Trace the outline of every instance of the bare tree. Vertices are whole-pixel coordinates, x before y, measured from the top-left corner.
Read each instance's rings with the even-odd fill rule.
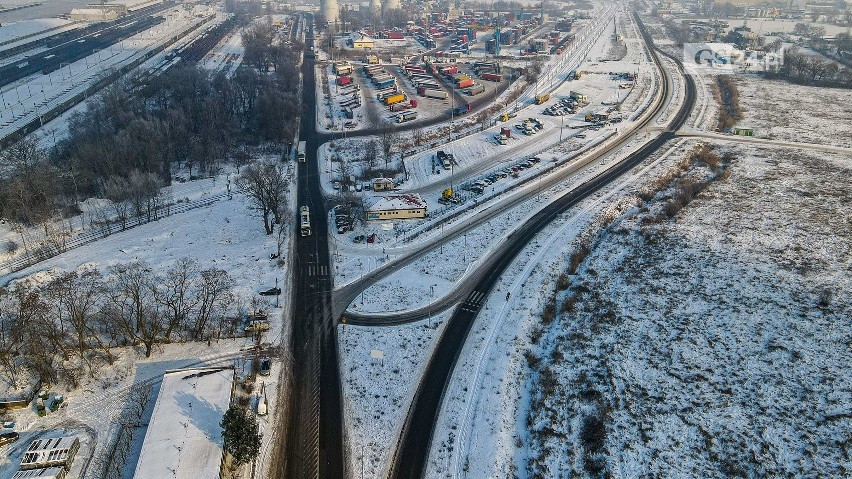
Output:
[[[260,212],[262,217],[266,234],[271,235],[274,230],[274,225],[281,223],[280,211],[286,202],[286,196],[288,187],[285,178],[283,168],[280,164],[270,163],[254,163],[245,167],[236,180],[236,184],[241,193],[251,201],[253,208]]]
[[[412,130],[412,141],[415,146],[419,146],[423,143],[425,135],[424,131],[422,127],[419,127]]]
[[[384,127],[381,133],[380,138],[383,154],[384,152],[385,168],[387,169],[392,154],[399,140],[399,133],[390,128]]]
[[[47,298],[51,300],[62,332],[66,335],[70,333],[74,347],[82,360],[86,359],[85,352],[92,347],[100,347],[112,363],[112,356],[108,349],[104,346],[95,330],[95,319],[104,296],[103,276],[96,268],[85,268],[79,273],[75,271],[62,274],[53,279],[45,288]],[[70,331],[66,334],[65,329],[66,324],[70,327]],[[90,365],[90,373],[93,371]]]
[[[199,270],[197,261],[185,257],[179,259],[172,268],[167,271],[160,284],[159,294],[153,298],[159,303],[167,314],[163,336],[164,341],[169,342],[173,333],[187,326],[187,321],[198,304],[197,291],[199,287]]]
[[[233,280],[227,272],[220,269],[212,268],[201,272],[200,285],[198,291],[196,317],[191,333],[195,339],[202,339],[213,321],[224,319],[225,313],[233,299]]]
[[[104,197],[110,201],[116,217],[121,223],[122,229],[126,229],[129,217],[131,196],[129,182],[124,178],[117,176],[112,176],[108,178],[104,187]]]
[[[109,312],[115,320],[115,325],[125,337],[135,343],[141,343],[145,349],[145,356],[150,357],[154,346],[162,337],[167,325],[167,315],[157,307],[152,297],[158,294],[158,281],[154,276],[150,268],[146,263],[136,261],[128,264],[113,266],[110,270]]]
[[[364,159],[367,164],[369,169],[373,169],[375,166],[375,161],[378,156],[378,145],[375,139],[371,139],[365,143],[364,148]]]

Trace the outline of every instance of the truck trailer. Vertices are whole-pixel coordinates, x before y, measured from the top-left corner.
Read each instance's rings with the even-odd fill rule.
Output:
[[[473,96],[483,93],[485,91],[485,87],[483,85],[479,84],[475,84],[466,90],[466,94]]]
[[[386,98],[385,99],[384,101],[387,106],[391,105],[395,103],[401,102],[406,100],[406,98],[405,94],[400,93],[400,94],[393,95]]]
[[[414,119],[417,118],[418,111],[410,110],[397,115],[397,123],[401,123],[409,121]]]

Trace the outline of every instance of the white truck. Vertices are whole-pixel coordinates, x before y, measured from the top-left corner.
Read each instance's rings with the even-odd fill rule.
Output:
[[[409,121],[414,119],[417,118],[417,111],[409,110],[411,111],[406,111],[398,115],[397,114],[396,120],[397,118],[397,123],[401,123]]]

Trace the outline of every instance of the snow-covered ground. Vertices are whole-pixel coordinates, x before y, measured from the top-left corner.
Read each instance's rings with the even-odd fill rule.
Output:
[[[411,393],[417,385],[433,348],[435,340],[441,333],[449,312],[417,323],[398,327],[376,328],[339,325],[341,377],[344,389],[344,416],[346,423],[349,470],[354,472],[353,477],[385,477],[389,458],[393,453],[399,429],[411,403]],[[370,353],[374,350],[382,351],[384,359],[375,359]]]
[[[852,127],[849,122],[852,117],[852,91],[845,89],[808,87],[775,80],[766,80],[750,75],[733,75],[739,90],[739,103],[743,113],[743,119],[738,122],[739,127],[753,128],[755,137],[809,143],[819,143],[852,148]]]
[[[784,476],[789,477],[839,477],[847,475],[851,466],[843,446],[852,425],[849,414],[852,380],[848,370],[852,284],[847,268],[851,255],[849,229],[843,218],[851,187],[850,158],[792,150],[735,147],[729,150],[737,156],[728,179],[715,182],[671,221],[647,222],[642,209],[623,216],[582,265],[572,288],[556,297],[562,311],[533,352],[540,364],[527,392],[537,404],[528,418],[519,418],[531,440],[522,446],[535,476],[563,470],[579,477],[596,477],[599,469],[626,476],[648,474],[672,477]]]

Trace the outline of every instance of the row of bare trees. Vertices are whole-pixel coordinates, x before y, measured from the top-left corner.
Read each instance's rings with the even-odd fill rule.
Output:
[[[113,361],[112,348],[131,345],[139,346],[149,358],[157,344],[209,339],[235,334],[236,323],[231,319],[235,302],[233,281],[227,272],[216,268],[202,269],[194,259],[182,258],[164,273],[157,273],[144,262],[139,261],[112,266],[105,272],[91,267],[56,275],[46,283],[18,282],[8,289],[0,289],[0,369],[15,384],[23,371],[29,371],[44,381],[55,383],[66,362],[77,359],[93,376],[99,363]]]

